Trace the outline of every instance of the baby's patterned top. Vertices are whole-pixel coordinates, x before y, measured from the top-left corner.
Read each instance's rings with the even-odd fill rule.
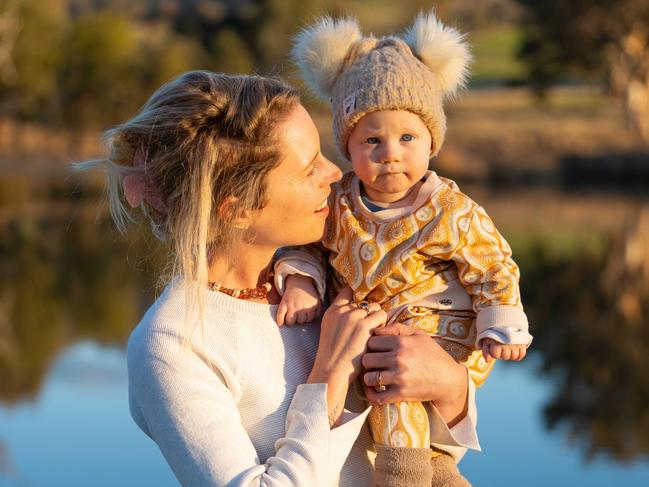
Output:
[[[453,181],[440,177],[430,171],[411,205],[371,212],[362,201],[359,179],[351,172],[346,173],[341,181],[334,185],[327,225],[321,244],[293,248],[281,254],[276,267],[281,275],[284,264],[300,269],[299,262],[311,262],[309,269],[322,268],[325,257],[343,281],[353,289],[355,300],[378,302],[390,315],[410,304],[422,304],[431,308],[472,311],[477,314],[478,341],[484,338],[487,329],[501,329],[495,338],[504,343],[528,343],[532,340],[528,332],[527,318],[522,309],[519,285],[519,268],[513,260],[510,246],[498,231],[484,209],[460,191]],[[325,272],[305,272],[316,280],[320,289],[324,288]],[[471,299],[451,299],[450,293],[457,297],[458,281]]]

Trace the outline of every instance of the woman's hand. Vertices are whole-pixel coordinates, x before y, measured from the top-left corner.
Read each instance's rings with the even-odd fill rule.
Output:
[[[432,401],[445,421],[451,426],[463,418],[466,413],[468,386],[468,375],[465,367],[457,362],[424,332],[399,323],[374,330],[374,335],[368,342],[368,352],[362,357],[362,365],[367,371],[363,376],[367,397],[372,403],[381,404],[405,401]],[[379,369],[381,384],[388,387],[385,391],[379,392],[374,389],[378,384]]]
[[[335,424],[341,415],[348,387],[360,374],[361,368],[361,358],[374,329],[385,324],[387,316],[377,303],[368,304],[367,309],[362,309],[352,301],[352,292],[350,288],[345,288],[339,294],[324,314],[321,325],[320,339],[315,361],[307,383],[328,383],[328,405],[330,416],[330,424]]]

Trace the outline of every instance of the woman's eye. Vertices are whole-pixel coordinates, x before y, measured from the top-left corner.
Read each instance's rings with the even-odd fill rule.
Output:
[[[317,163],[314,163],[311,169],[308,174],[310,176],[314,176],[318,171],[318,167]]]
[[[414,136],[410,134],[404,134],[403,136],[402,134],[401,140],[406,142],[414,140]]]
[[[365,141],[369,144],[378,144],[379,142],[379,138],[377,137],[370,137]]]

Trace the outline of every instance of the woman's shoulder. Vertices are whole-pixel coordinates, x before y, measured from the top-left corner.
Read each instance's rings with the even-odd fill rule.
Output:
[[[220,296],[205,296],[203,321],[199,319],[197,306],[189,304],[184,289],[169,286],[149,308],[130,336],[127,349],[127,360],[131,401],[147,401],[154,390],[167,390],[187,381],[193,383],[197,380],[221,381],[235,398],[240,398],[245,370],[246,351],[241,342],[241,324],[248,320],[236,307],[221,303]]]
[[[273,306],[233,298],[224,294],[205,290],[202,320],[199,314],[199,307],[183,285],[171,283],[148,309],[130,336],[128,350],[129,359],[148,355],[152,352],[170,354],[190,348],[199,353],[219,361],[237,362],[237,354],[242,342],[242,336],[247,328],[275,327]]]
[[[196,351],[217,345],[224,350],[231,349],[236,340],[234,335],[237,311],[215,303],[209,299],[205,299],[203,321],[198,314],[198,306],[191,301],[185,287],[171,282],[145,313],[130,335],[127,354],[129,361],[144,361],[148,357],[171,356],[180,351],[191,349]],[[218,345],[212,340],[206,340],[207,334],[218,337]]]

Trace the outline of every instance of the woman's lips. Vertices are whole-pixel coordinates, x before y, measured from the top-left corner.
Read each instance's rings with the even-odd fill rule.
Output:
[[[316,208],[315,213],[322,214],[320,213],[328,212],[328,198],[329,197],[325,198],[321,204]]]

